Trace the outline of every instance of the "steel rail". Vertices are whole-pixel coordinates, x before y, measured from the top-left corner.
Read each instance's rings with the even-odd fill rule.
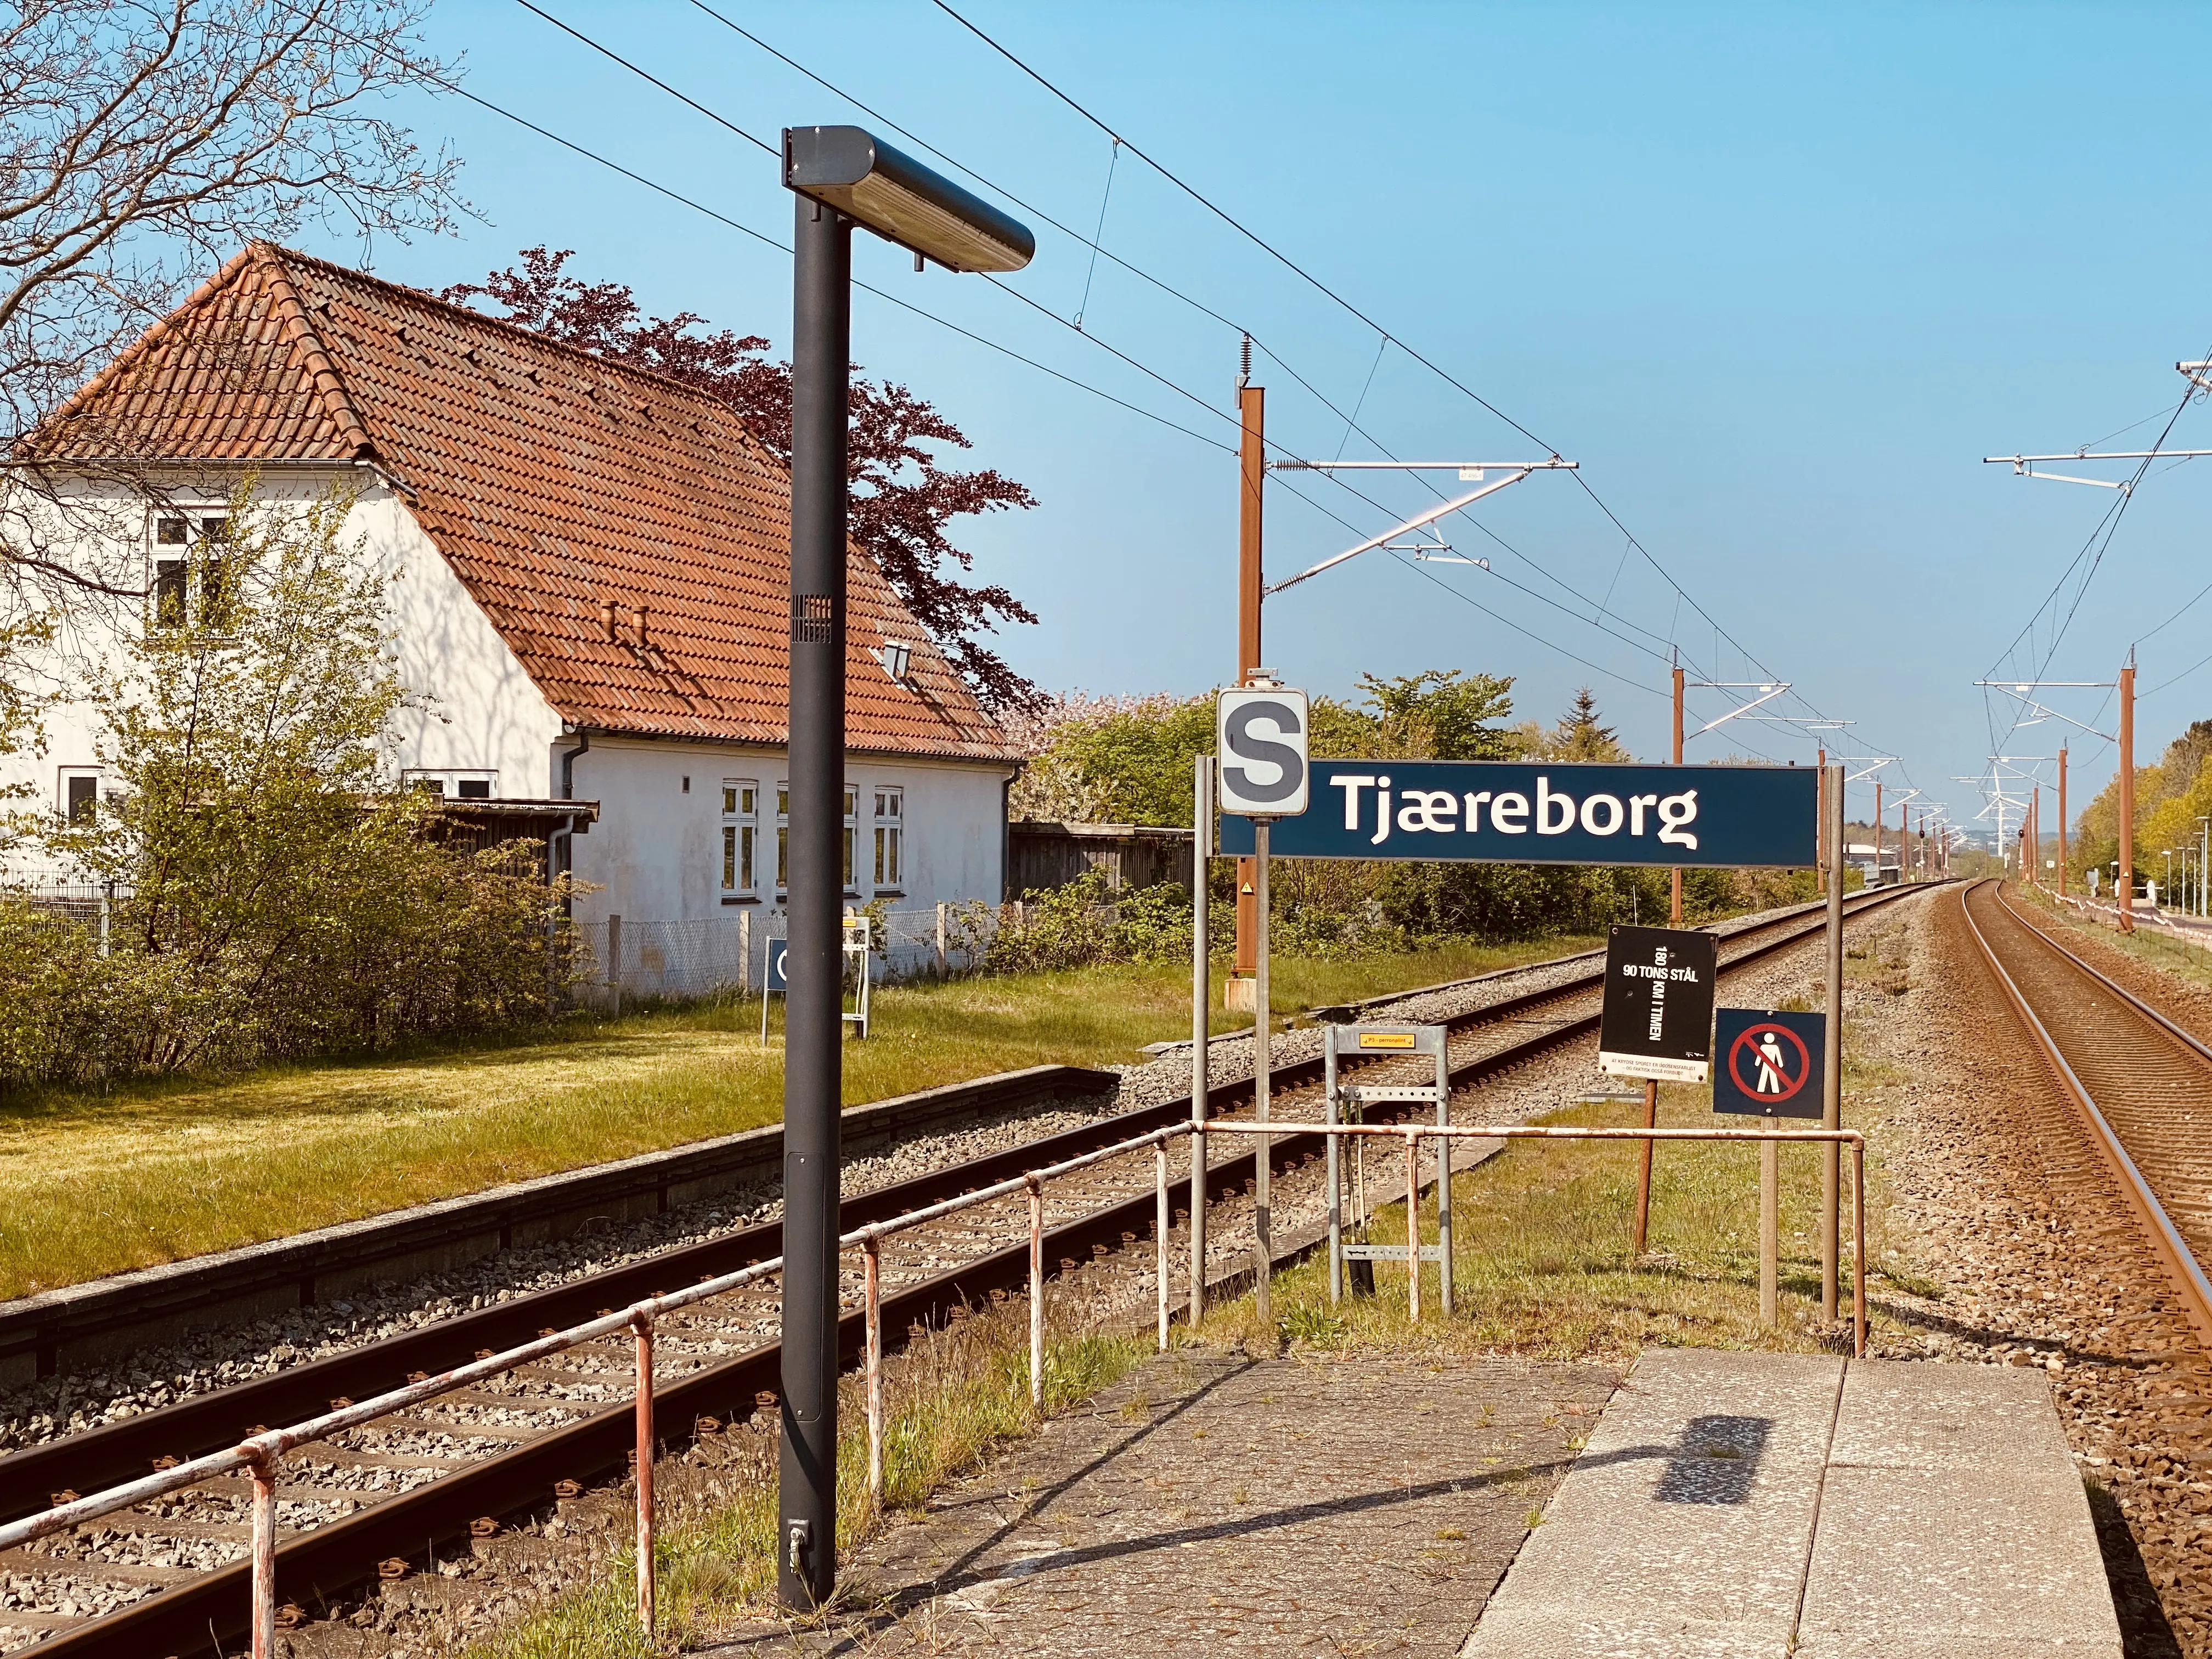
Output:
[[[464,1535],[474,1518],[539,1507],[558,1480],[592,1479],[622,1470],[634,1443],[631,1404],[619,1403],[396,1497],[289,1539],[276,1548],[274,1570],[303,1595],[333,1595],[364,1581],[385,1556],[411,1557]],[[239,1632],[252,1562],[244,1559],[177,1585],[27,1650],[43,1655],[136,1659],[152,1652],[221,1651],[223,1637]],[[1027,1239],[884,1297],[879,1316],[895,1330],[939,1322],[954,1309],[1027,1282],[1039,1244]],[[780,1376],[780,1346],[771,1341],[685,1374],[653,1391],[668,1422],[686,1423],[703,1415],[741,1421]],[[1087,1136],[1128,1137],[1137,1119],[1188,1122],[1188,1097],[849,1200],[853,1205],[935,1183],[974,1182],[981,1165],[1033,1159],[1046,1147]],[[1044,1232],[1043,1245],[1076,1256],[1151,1223],[1156,1195],[1147,1189]],[[1596,1029],[1597,1015],[1574,1018],[1449,1069],[1454,1090],[1480,1084]],[[1722,962],[1722,974],[1759,961],[1822,931],[1824,918],[1796,922],[1812,906],[1733,933],[1722,943],[1775,933]],[[1475,1010],[1449,1025],[1475,1029],[1528,1006],[1587,992],[1603,983],[1601,972]],[[1276,1124],[1266,1150],[1271,1169],[1289,1170],[1319,1156],[1322,1125]],[[840,1363],[862,1360],[868,1348],[866,1310],[855,1309],[840,1319]],[[205,1402],[228,1401],[234,1419],[238,1397],[263,1386],[259,1382],[199,1397],[109,1427],[123,1431]],[[1208,1169],[1208,1202],[1237,1193],[1250,1164],[1235,1156]],[[0,1459],[0,1475],[12,1475],[20,1460],[46,1463],[90,1435],[54,1442]],[[1854,917],[1937,885],[1920,883],[1863,894],[1847,915]],[[1278,1085],[1318,1080],[1323,1064],[1318,1057],[1271,1069]],[[666,1279],[693,1247],[635,1262],[622,1271]],[[542,1293],[604,1300],[611,1288],[605,1277]],[[483,1313],[539,1317],[545,1304],[524,1297]],[[1208,1109],[1251,1092],[1250,1079],[1208,1090]],[[591,1321],[591,1328],[633,1329],[629,1309]],[[333,1359],[389,1352],[380,1342]],[[765,1228],[708,1243],[726,1248]],[[273,1384],[311,1368],[301,1367],[262,1381]],[[770,1269],[765,1261],[748,1264],[744,1277]]]
[[[0,1455],[0,1522],[39,1510],[46,1493],[109,1486],[137,1475],[160,1458],[185,1460],[235,1443],[256,1424],[302,1419],[332,1400],[379,1395],[412,1372],[436,1373],[592,1316],[599,1310],[641,1300],[674,1282],[717,1276],[781,1254],[781,1223],[772,1221],[636,1259],[592,1276],[516,1297],[83,1431]],[[847,1224],[867,1225],[1020,1174],[1040,1155],[1054,1162],[1190,1116],[1187,1096],[847,1197],[841,1206]],[[1445,1023],[1456,1033],[1503,1023],[1539,1006],[1593,991],[1602,983],[1602,969],[1554,985],[1511,995]],[[1595,1018],[1565,1022],[1546,1040],[1503,1051],[1454,1081],[1471,1083],[1595,1027]],[[1809,905],[1730,934],[1723,945],[1788,928],[1773,948],[1802,936]],[[1324,1063],[1316,1057],[1274,1067],[1273,1086],[1287,1091],[1320,1082]],[[1207,1115],[1237,1109],[1252,1091],[1249,1079],[1208,1089]],[[1900,886],[1860,896],[1852,915],[1912,890]],[[1767,946],[1755,944],[1730,959],[1747,961]]]
[[[1974,916],[1966,898],[1987,888],[2021,928],[2041,942],[2052,955],[2163,1028],[2173,1030],[2168,1021],[2021,918],[2004,898],[1997,878],[1986,878],[1960,893],[1960,912],[1984,956],[2029,1031],[2057,1073],[2146,1232],[2153,1249],[2173,1282],[2186,1316],[2202,1340],[2212,1345],[2212,1285],[2123,1142],[2010,973]],[[2202,1042],[2177,1031],[2195,1052],[2212,1059]]]

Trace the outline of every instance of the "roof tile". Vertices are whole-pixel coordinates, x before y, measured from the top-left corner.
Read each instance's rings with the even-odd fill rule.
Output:
[[[398,483],[428,534],[550,702],[574,725],[636,734],[780,744],[786,739],[789,618],[788,473],[726,404],[679,383],[592,356],[413,290],[285,249],[250,246],[76,394],[32,441],[31,453],[52,462],[373,460]],[[848,553],[848,744],[855,749],[999,761],[1010,756],[1004,736],[900,602],[873,561],[856,547]],[[908,683],[892,683],[871,653],[890,639],[914,647]],[[603,606],[616,606],[616,637],[609,638]]]

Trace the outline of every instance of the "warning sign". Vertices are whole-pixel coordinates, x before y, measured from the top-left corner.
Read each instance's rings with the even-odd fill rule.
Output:
[[[1610,928],[1601,1021],[1600,1065],[1607,1074],[1703,1084],[1708,1078],[1717,941],[1710,933],[1617,926]]]
[[[1716,1015],[1715,1046],[1722,1060],[1714,1073],[1714,1110],[1723,1112],[1817,1120],[1822,1118],[1826,1018],[1824,1014],[1722,1009]]]

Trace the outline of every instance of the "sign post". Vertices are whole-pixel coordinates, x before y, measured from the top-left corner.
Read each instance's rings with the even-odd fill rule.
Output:
[[[1644,1127],[1656,1127],[1657,1082],[1661,1080],[1705,1082],[1710,1062],[1709,1039],[1717,959],[1717,939],[1710,933],[1617,926],[1609,931],[1606,981],[1601,1015],[1600,1066],[1607,1074],[1644,1079]],[[1640,1258],[1645,1251],[1648,1233],[1654,1142],[1642,1141],[1632,1256]]]
[[[1254,1039],[1255,1118],[1264,1126],[1269,1120],[1271,1083],[1271,1024],[1269,970],[1269,831],[1276,818],[1295,818],[1305,812],[1310,800],[1309,714],[1306,693],[1283,687],[1264,669],[1254,669],[1244,688],[1219,693],[1217,708],[1218,793],[1222,811],[1250,819],[1255,866],[1256,946]],[[1272,1238],[1271,1196],[1271,1136],[1257,1136],[1255,1188],[1255,1314],[1264,1326],[1271,1320]]]
[[[1719,1060],[1713,1072],[1714,1111],[1760,1115],[1771,1131],[1783,1117],[1820,1120],[1824,1115],[1824,1077],[1828,1021],[1821,1014],[1722,1009],[1716,1015],[1714,1047]],[[1760,1146],[1759,1249],[1760,1322],[1771,1328],[1778,1318],[1778,1145],[1771,1141]]]
[[[1205,1129],[1209,1097],[1210,940],[1209,937],[1210,865],[1214,836],[1212,756],[1198,756],[1194,769],[1193,890],[1194,916],[1192,1065],[1191,1068],[1190,1325],[1194,1329],[1203,1316],[1206,1266],[1206,1212],[1208,1158]]]
[[[1829,860],[1826,938],[1826,1018],[1823,1047],[1822,1124],[1828,1130],[1840,1129],[1842,986],[1844,952],[1843,903],[1844,794],[1844,769],[1840,764],[1832,769],[1826,801],[1829,815],[1826,849]],[[1822,1148],[1822,1208],[1820,1243],[1821,1254],[1821,1319],[1832,1324],[1838,1313],[1837,1285],[1840,1258],[1840,1144],[1831,1142]]]

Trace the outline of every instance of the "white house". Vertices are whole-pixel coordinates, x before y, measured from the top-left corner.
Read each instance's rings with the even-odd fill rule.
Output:
[[[435,702],[404,734],[398,760],[407,775],[454,798],[545,805],[538,818],[565,827],[561,803],[596,803],[596,817],[554,834],[554,858],[597,889],[575,905],[606,951],[608,919],[619,916],[621,977],[633,990],[690,990],[728,975],[741,915],[755,949],[780,927],[789,602],[787,472],[727,406],[677,381],[607,362],[412,290],[286,250],[258,244],[240,253],[73,398],[40,435],[41,462],[85,498],[106,497],[121,541],[101,550],[150,590],[180,578],[182,549],[252,466],[267,496],[307,498],[339,479],[358,494],[351,526],[395,574],[393,620],[404,680]],[[907,912],[1001,895],[1010,754],[1003,737],[861,550],[849,552],[848,836],[849,898]],[[52,718],[33,781],[62,812],[100,787],[94,731],[67,707]]]

